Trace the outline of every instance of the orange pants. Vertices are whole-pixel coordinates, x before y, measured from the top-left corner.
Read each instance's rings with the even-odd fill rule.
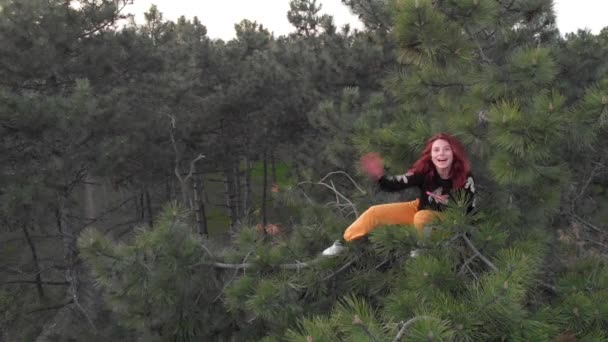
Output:
[[[414,225],[420,234],[423,232],[425,225],[432,221],[436,217],[438,213],[432,210],[418,210],[419,199],[413,201],[378,205],[372,206],[368,209],[346,229],[343,236],[345,241],[350,241],[366,235],[372,230],[378,226],[383,225]]]

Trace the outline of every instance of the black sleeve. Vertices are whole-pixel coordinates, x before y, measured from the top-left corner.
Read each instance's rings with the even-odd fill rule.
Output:
[[[403,190],[410,187],[416,186],[420,187],[423,183],[424,179],[423,175],[415,174],[412,175],[408,174],[392,176],[382,176],[378,181],[380,188],[385,191],[392,192]]]

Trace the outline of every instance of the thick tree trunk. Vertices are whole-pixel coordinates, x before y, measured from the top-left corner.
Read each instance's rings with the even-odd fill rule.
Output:
[[[40,267],[36,247],[31,238],[26,224],[22,224],[22,229],[31,252],[34,264],[34,270],[36,273],[35,278],[38,295],[41,300],[45,297],[44,291],[42,285],[42,281]]]

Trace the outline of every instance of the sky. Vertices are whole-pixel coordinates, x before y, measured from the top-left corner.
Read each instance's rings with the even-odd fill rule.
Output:
[[[229,40],[235,37],[234,25],[244,19],[255,21],[261,24],[276,36],[287,34],[293,30],[287,19],[287,13],[289,9],[289,0],[134,0],[133,4],[128,6],[125,11],[134,14],[137,22],[143,23],[143,13],[147,11],[152,4],[156,4],[165,19],[175,21],[179,16],[183,15],[190,19],[196,16],[207,29],[209,38],[220,38],[224,40]],[[557,15],[557,22],[560,32],[563,34],[585,28],[590,29],[592,33],[597,34],[604,27],[608,25],[608,0],[554,0],[554,8]],[[354,28],[361,28],[362,24],[358,20],[340,0],[317,0],[322,6],[321,13],[332,15],[338,28],[347,23]]]

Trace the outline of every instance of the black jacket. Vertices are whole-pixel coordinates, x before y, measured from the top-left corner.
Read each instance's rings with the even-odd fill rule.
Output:
[[[392,192],[400,191],[407,188],[414,187],[418,187],[420,190],[419,201],[420,199],[418,210],[426,209],[440,211],[444,210],[446,205],[438,202],[431,196],[426,193],[429,192],[449,196],[449,201],[452,202],[456,200],[455,193],[462,190],[465,200],[468,204],[467,212],[470,212],[476,208],[475,184],[471,173],[467,177],[467,181],[462,189],[454,191],[452,188],[452,179],[443,179],[436,174],[429,182],[423,174],[406,174],[394,176],[384,176],[379,179],[378,184],[382,190]]]

